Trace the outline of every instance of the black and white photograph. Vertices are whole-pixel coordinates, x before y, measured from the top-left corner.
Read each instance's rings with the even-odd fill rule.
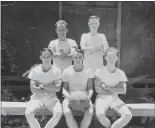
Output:
[[[155,128],[155,1],[1,1],[1,104],[1,128]]]

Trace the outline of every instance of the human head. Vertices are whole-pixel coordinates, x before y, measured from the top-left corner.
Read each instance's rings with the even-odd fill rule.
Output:
[[[73,56],[74,64],[82,64],[84,59],[84,53],[82,49],[75,49],[73,53]]]
[[[52,51],[48,48],[44,48],[40,53],[41,53],[40,58],[43,64],[51,64],[52,57],[53,55]]]
[[[100,26],[100,18],[94,15],[92,16],[90,16],[88,20],[88,25],[90,29],[90,32],[95,33],[98,31],[98,27]]]
[[[119,51],[115,48],[113,47],[109,47],[107,51],[105,57],[106,62],[107,60],[107,65],[115,65],[118,60],[118,55]]]
[[[60,39],[64,40],[66,37],[67,31],[68,33],[67,23],[63,20],[58,20],[60,21],[56,22],[55,27],[56,25],[56,32],[59,38]]]

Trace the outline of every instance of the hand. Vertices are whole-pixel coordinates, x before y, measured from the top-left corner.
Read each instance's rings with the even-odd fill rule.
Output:
[[[121,88],[123,87],[124,83],[127,83],[124,81],[120,81],[116,86],[116,87]]]
[[[68,56],[68,53],[65,52],[64,49],[60,49],[61,54],[61,58],[62,57]]]
[[[44,85],[43,84],[39,84],[37,85],[41,88],[43,88]]]
[[[59,83],[60,79],[56,80],[55,79],[52,83],[52,85],[53,85],[57,86]]]
[[[119,84],[123,84],[127,82],[125,81],[120,81]]]
[[[110,89],[103,81],[103,84],[101,86],[104,90],[108,91]]]
[[[86,110],[90,105],[90,97],[88,95],[88,99],[85,107]]]
[[[40,89],[43,89],[41,90],[46,91],[45,87],[44,89],[44,84],[39,84]]]

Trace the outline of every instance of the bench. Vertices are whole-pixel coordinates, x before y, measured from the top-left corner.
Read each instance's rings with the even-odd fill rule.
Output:
[[[1,114],[4,115],[23,115],[25,114],[25,110],[27,102],[1,102],[1,108],[2,106],[1,112],[2,110]],[[155,104],[151,103],[138,103],[136,104],[127,104],[127,105],[130,109],[134,117],[135,116],[155,116]],[[51,115],[51,113],[45,108],[40,111],[35,114],[37,115]],[[112,110],[110,110],[107,112],[107,116],[117,116],[119,115]],[[83,116],[78,114],[79,115],[74,115],[77,116]]]

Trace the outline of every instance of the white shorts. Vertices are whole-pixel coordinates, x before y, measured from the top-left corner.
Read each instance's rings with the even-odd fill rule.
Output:
[[[96,98],[96,103],[95,101],[96,106],[96,110],[99,111],[103,111],[101,110],[106,111],[110,108],[111,109],[112,109],[116,107],[116,108],[120,108],[122,106],[126,104],[116,95],[106,95],[98,94]]]
[[[26,111],[29,113],[34,113],[38,111],[43,108],[48,107],[46,108],[50,108],[50,111],[51,109],[53,113],[53,109],[55,106],[56,104],[57,109],[54,109],[54,112],[57,113],[62,112],[62,108],[59,100],[56,96],[51,95],[47,95],[37,96],[36,95],[34,96],[32,95],[30,100],[27,104]]]

